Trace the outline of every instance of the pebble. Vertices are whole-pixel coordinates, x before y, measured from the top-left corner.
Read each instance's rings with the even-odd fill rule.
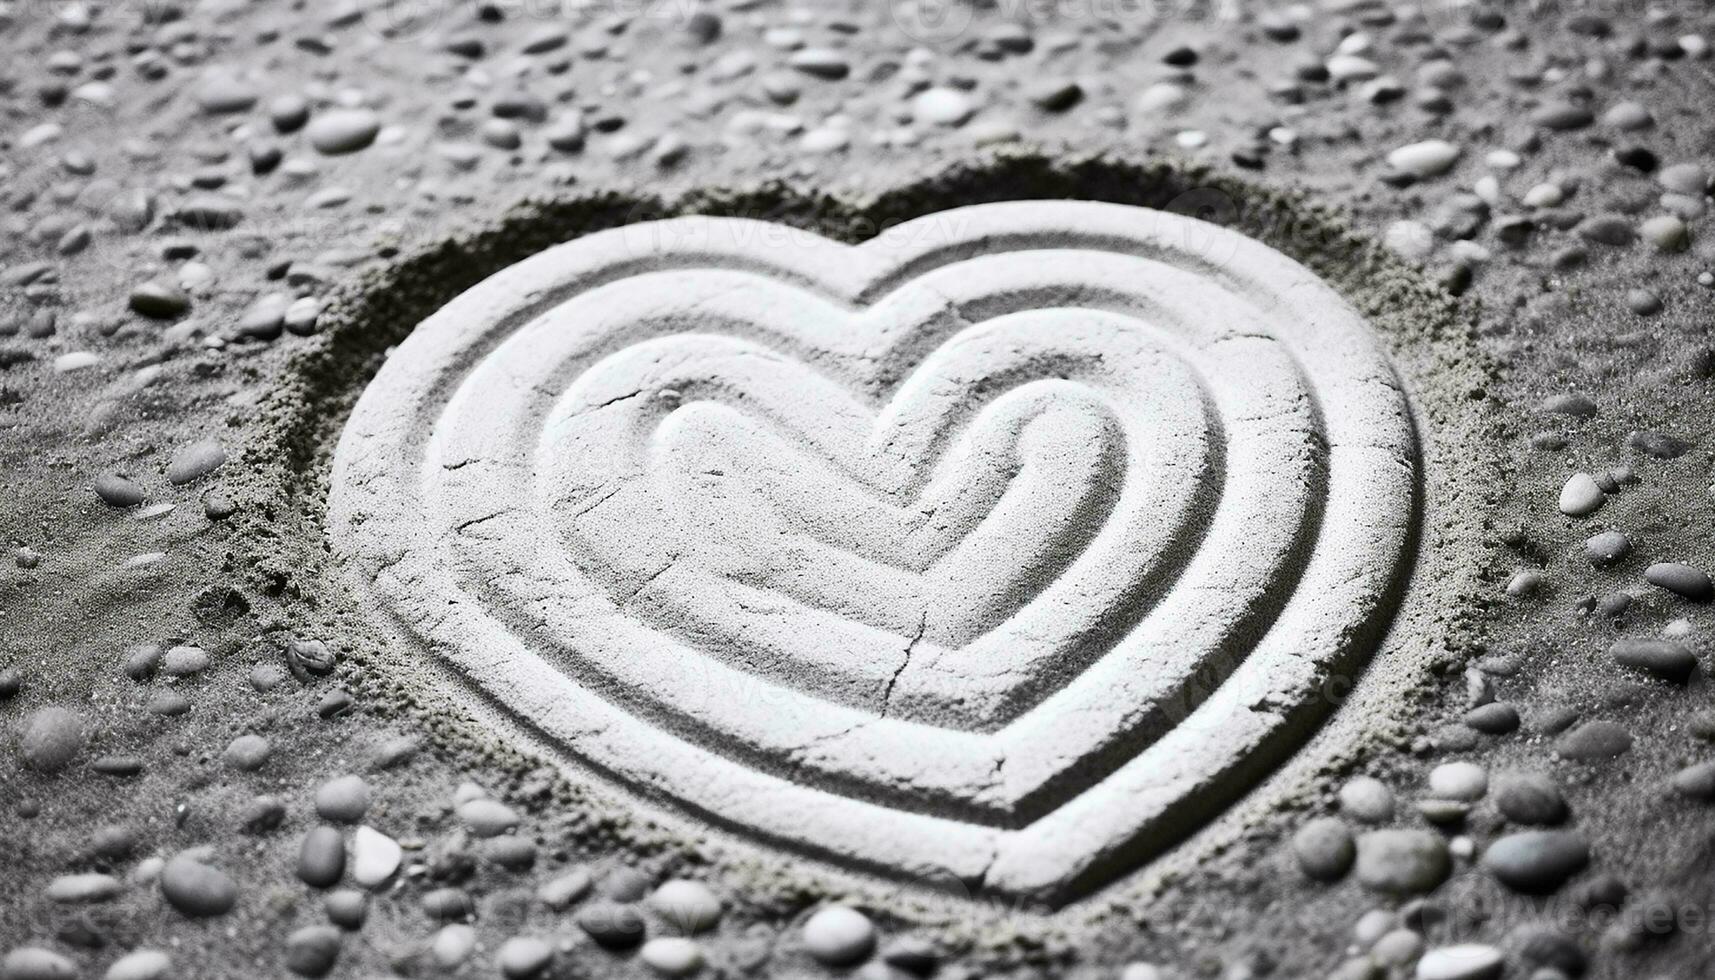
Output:
[[[1496,702],[1474,708],[1467,712],[1463,720],[1467,726],[1481,733],[1489,735],[1505,735],[1517,730],[1521,722],[1520,714],[1514,706],[1504,703]]]
[[[648,905],[670,924],[687,935],[702,932],[714,927],[721,917],[722,906],[718,897],[704,883],[685,879],[674,879],[664,883],[649,896]]]
[[[1560,492],[1558,503],[1559,509],[1563,514],[1572,517],[1583,517],[1591,515],[1602,506],[1607,496],[1591,474],[1584,472],[1579,472],[1570,477]]]
[[[138,949],[113,962],[104,975],[105,980],[164,980],[172,974],[173,962],[170,956],[164,951],[152,949]]]
[[[1469,802],[1480,800],[1488,790],[1488,775],[1484,768],[1473,763],[1460,761],[1442,764],[1431,771],[1428,778],[1430,792],[1439,799]]]
[[[252,772],[259,770],[267,761],[272,751],[271,743],[264,737],[254,734],[245,734],[234,739],[222,753],[222,760],[228,766],[239,771]]]
[[[1646,219],[1640,226],[1640,232],[1643,238],[1661,252],[1673,253],[1686,250],[1690,244],[1690,235],[1689,230],[1682,218],[1672,215],[1659,215]]]
[[[969,120],[975,110],[969,99],[961,92],[955,89],[935,87],[924,90],[913,97],[911,104],[913,116],[920,121],[942,126],[957,127]]]
[[[1556,741],[1555,751],[1561,758],[1577,761],[1595,761],[1614,758],[1630,750],[1634,739],[1624,728],[1612,722],[1604,721],[1591,721],[1567,732]]]
[[[61,903],[76,904],[107,901],[119,896],[123,887],[119,880],[107,874],[92,873],[62,875],[54,879],[47,888],[47,895],[50,900]]]
[[[1387,155],[1387,164],[1394,169],[1410,173],[1420,178],[1425,178],[1443,174],[1452,168],[1461,155],[1461,148],[1444,140],[1434,139],[1398,147]]]
[[[1589,859],[1589,846],[1581,834],[1565,830],[1530,830],[1507,835],[1492,843],[1482,856],[1482,866],[1509,888],[1528,894],[1547,894],[1557,890],[1569,879],[1587,866]]]
[[[818,961],[831,966],[849,966],[867,959],[874,950],[876,939],[874,926],[868,917],[855,909],[839,905],[832,905],[821,908],[807,920],[802,929],[802,937],[807,951]]]
[[[1665,680],[1679,684],[1687,683],[1697,670],[1698,660],[1693,652],[1681,644],[1666,640],[1636,639],[1619,639],[1610,646],[1609,652],[1614,662],[1622,666],[1646,671]]]
[[[352,845],[352,875],[355,882],[363,887],[374,888],[389,880],[400,866],[403,854],[401,846],[390,837],[366,825],[356,828]]]
[[[793,69],[816,78],[827,80],[841,80],[849,74],[850,66],[844,55],[839,51],[823,48],[805,48],[791,55],[788,62]]]
[[[1649,566],[1645,572],[1645,580],[1651,584],[1694,602],[1706,603],[1715,598],[1715,587],[1708,574],[1687,564],[1675,562],[1659,562]]]
[[[93,484],[93,490],[100,499],[109,506],[117,508],[127,508],[141,504],[146,498],[145,492],[134,480],[122,474],[108,473],[97,477]]]
[[[1552,130],[1561,131],[1583,128],[1594,122],[1594,115],[1587,107],[1567,102],[1555,102],[1540,107],[1530,114],[1530,120],[1534,125]]]
[[[175,319],[190,310],[191,300],[183,289],[172,283],[161,281],[151,281],[140,284],[132,289],[128,300],[130,308],[140,315],[154,319]]]
[[[380,131],[381,121],[374,112],[363,109],[338,109],[319,114],[310,121],[305,133],[313,147],[323,154],[337,155],[355,152],[371,145]]]
[[[545,883],[538,888],[537,899],[552,909],[564,910],[588,893],[591,887],[591,878],[587,870],[579,868],[559,876]]]
[[[1292,840],[1292,847],[1302,871],[1313,880],[1324,882],[1334,882],[1345,876],[1354,862],[1356,851],[1353,835],[1344,822],[1334,817],[1323,817],[1309,821],[1296,832]]]
[[[227,459],[224,447],[215,440],[204,440],[187,445],[174,454],[166,471],[167,480],[174,485],[185,485],[211,473],[223,466]]]
[[[1376,824],[1384,823],[1392,819],[1395,806],[1394,797],[1390,788],[1380,780],[1370,776],[1359,776],[1347,782],[1339,792],[1339,801],[1342,812],[1361,822]]]
[[[451,970],[463,964],[475,949],[477,937],[474,928],[464,924],[450,924],[443,927],[436,932],[430,944],[430,953],[436,964],[447,970]]]
[[[1373,890],[1394,895],[1425,894],[1446,879],[1452,867],[1446,842],[1438,835],[1427,831],[1404,829],[1388,829],[1368,832],[1357,839],[1356,873],[1360,882]]]
[[[627,949],[637,946],[644,939],[645,925],[643,917],[632,904],[602,901],[585,907],[577,916],[577,924],[593,941],[604,948],[612,950]]]
[[[48,706],[34,712],[26,719],[20,750],[24,763],[31,768],[44,773],[59,772],[70,766],[82,749],[84,741],[83,723],[79,715],[68,709],[57,706]]]
[[[356,823],[360,821],[369,807],[369,786],[362,777],[355,775],[346,775],[327,781],[315,793],[315,806],[318,813],[323,819],[340,823]]]
[[[459,805],[457,809],[458,816],[477,837],[494,837],[518,826],[519,818],[511,808],[497,801],[486,799],[473,799]]]
[[[306,833],[300,847],[297,869],[300,879],[313,887],[326,888],[338,883],[345,870],[346,856],[343,838],[338,829],[326,825],[313,828]]]
[[[181,854],[166,862],[159,879],[159,887],[169,903],[184,915],[195,917],[208,917],[224,915],[236,905],[238,893],[237,884],[226,873],[191,856]]]
[[[509,980],[528,980],[539,975],[548,967],[553,955],[553,948],[544,940],[533,937],[514,937],[504,942],[497,953],[496,960],[502,974]]]
[[[696,973],[703,966],[704,958],[702,948],[696,941],[681,937],[658,937],[650,940],[644,944],[639,953],[639,958],[648,966],[663,976],[682,977]]]
[[[1508,820],[1518,824],[1552,826],[1564,822],[1570,813],[1560,789],[1548,775],[1535,772],[1515,772],[1501,775],[1495,780],[1494,797],[1498,809]]]
[[[1501,976],[1505,967],[1504,955],[1493,946],[1471,943],[1433,949],[1424,954],[1418,962],[1415,973],[1416,980],[1495,980]]]
[[[210,661],[209,655],[201,648],[181,645],[169,648],[165,653],[161,662],[160,671],[163,675],[170,677],[183,677],[195,674],[206,668]]]
[[[364,892],[348,888],[331,891],[324,896],[323,907],[330,921],[341,928],[350,931],[355,931],[361,929],[368,916],[368,897]]]
[[[0,980],[75,980],[79,975],[79,970],[73,961],[48,949],[26,946],[11,950],[0,962]]]
[[[1683,768],[1672,777],[1672,785],[1677,792],[1686,797],[1704,802],[1715,801],[1715,762],[1703,762]]]
[[[336,927],[325,925],[311,925],[293,931],[287,938],[285,944],[285,966],[292,972],[304,977],[322,977],[331,972],[338,959],[340,951],[340,934]]]

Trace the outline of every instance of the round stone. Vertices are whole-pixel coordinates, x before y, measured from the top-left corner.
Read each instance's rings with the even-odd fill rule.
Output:
[[[1696,655],[1683,645],[1669,640],[1620,639],[1610,647],[1610,655],[1617,664],[1644,671],[1674,683],[1684,684],[1696,673],[1698,662]]]
[[[295,930],[287,937],[285,945],[285,964],[288,970],[300,976],[316,978],[325,976],[332,971],[340,953],[340,933],[335,927],[324,925],[312,925]]]
[[[273,749],[267,739],[255,734],[246,734],[234,739],[222,753],[222,761],[230,767],[241,771],[252,772],[258,770],[265,764]]]
[[[513,937],[502,944],[496,958],[502,975],[510,980],[526,980],[538,976],[546,970],[553,956],[553,948],[544,940],[533,937]]]
[[[685,977],[697,972],[705,962],[701,946],[694,940],[682,937],[660,937],[647,941],[639,952],[639,959],[656,972],[667,977]]]
[[[226,461],[226,451],[217,441],[205,440],[188,445],[175,453],[166,471],[167,480],[174,485],[188,484],[220,468]]]
[[[346,857],[344,841],[338,829],[328,826],[318,826],[306,833],[300,847],[298,863],[298,874],[303,881],[313,887],[326,888],[338,883],[345,871]]]
[[[323,819],[336,822],[355,823],[362,819],[369,806],[369,785],[358,775],[345,775],[326,782],[317,791],[315,797],[316,810]]]
[[[1470,802],[1482,799],[1488,788],[1488,773],[1483,767],[1467,762],[1449,762],[1436,767],[1429,775],[1429,788],[1432,795],[1441,799]]]
[[[1395,169],[1407,172],[1419,177],[1437,176],[1450,170],[1461,154],[1459,147],[1444,140],[1435,139],[1399,147],[1389,153],[1387,159],[1388,164]]]
[[[169,903],[180,912],[190,917],[210,917],[224,915],[236,905],[238,894],[237,884],[226,873],[191,856],[179,855],[166,862],[159,879],[160,889]]]
[[[1393,793],[1385,783],[1373,777],[1363,776],[1353,779],[1343,786],[1338,796],[1342,812],[1361,822],[1376,824],[1385,823],[1393,818],[1395,803]]]
[[[1496,947],[1480,944],[1462,944],[1429,950],[1418,962],[1415,974],[1416,980],[1497,980],[1505,969],[1504,955]]]
[[[1497,879],[1512,889],[1530,894],[1545,894],[1553,892],[1587,865],[1589,860],[1588,845],[1582,836],[1572,831],[1534,830],[1512,834],[1495,841],[1483,854],[1482,863]]]
[[[1560,494],[1559,501],[1559,509],[1563,514],[1573,517],[1589,516],[1602,506],[1606,499],[1606,495],[1593,476],[1587,473],[1577,473],[1568,479]]]
[[[113,962],[104,975],[104,980],[165,980],[173,975],[173,961],[168,953],[154,949],[139,949],[125,955]]]
[[[648,903],[653,910],[678,930],[688,934],[709,930],[719,921],[722,909],[720,901],[708,887],[700,882],[682,879],[666,881],[649,896]]]
[[[1375,891],[1402,896],[1427,893],[1446,879],[1451,870],[1451,861],[1447,845],[1439,835],[1427,831],[1403,829],[1369,831],[1357,839],[1356,875],[1361,883]]]
[[[7,980],[75,980],[80,974],[75,963],[66,957],[45,948],[26,946],[13,949],[0,959],[0,978]]]
[[[1585,541],[1585,556],[1592,564],[1601,567],[1610,566],[1624,560],[1631,553],[1632,545],[1628,536],[1618,531],[1604,531],[1590,537]]]
[[[1325,817],[1311,821],[1300,828],[1293,838],[1292,846],[1301,868],[1308,877],[1323,882],[1337,881],[1346,874],[1355,859],[1356,851],[1352,833],[1345,823],[1335,817]]]
[[[643,941],[645,930],[645,921],[634,905],[609,901],[593,902],[581,910],[577,917],[577,924],[592,940],[602,947],[615,950],[633,948]]]
[[[20,750],[24,763],[31,768],[44,773],[58,772],[68,767],[82,750],[84,737],[82,720],[78,714],[66,708],[51,706],[34,711],[25,721]]]
[[[1215,816],[1232,793],[1231,776],[1302,742],[1327,704],[1318,678],[1364,658],[1394,608],[1416,521],[1420,457],[1403,388],[1368,323],[1308,270],[1256,241],[1173,213],[1059,200],[981,205],[927,216],[854,246],[792,231],[790,250],[754,222],[705,217],[641,223],[584,236],[505,269],[433,314],[390,355],[351,415],[333,462],[328,532],[338,560],[411,639],[567,756],[768,840],[809,847],[861,866],[984,880],[990,891],[1055,902],[1088,887],[1117,852],[1135,861],[1186,826]],[[1264,689],[1281,710],[1235,712],[1216,692]],[[480,837],[507,829],[475,811],[502,804],[469,800],[458,815]],[[800,69],[834,62],[805,48],[791,58]],[[1236,634],[1263,638],[1230,658]],[[1166,718],[1183,718],[1166,732],[1135,737]]]
[[[312,146],[324,154],[337,155],[358,151],[372,144],[380,130],[380,119],[374,112],[363,109],[343,109],[320,113],[311,120],[305,132]]]
[[[515,812],[503,804],[489,799],[474,799],[461,804],[457,810],[458,817],[479,837],[494,837],[518,826],[519,819]]]
[[[873,951],[876,939],[874,927],[869,918],[862,913],[845,906],[834,905],[821,908],[807,920],[802,929],[802,937],[806,950],[818,961],[833,966],[848,966],[866,960]]]
[[[1562,793],[1552,779],[1547,774],[1531,772],[1506,773],[1496,779],[1494,794],[1496,805],[1507,819],[1517,823],[1531,825],[1554,825],[1565,821],[1569,812]]]

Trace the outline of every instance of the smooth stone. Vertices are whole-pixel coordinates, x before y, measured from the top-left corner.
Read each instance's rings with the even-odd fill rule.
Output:
[[[1331,882],[1341,879],[1349,871],[1356,856],[1355,843],[1351,832],[1344,822],[1334,817],[1322,817],[1308,822],[1296,832],[1292,840],[1292,848],[1302,871],[1313,880]]]
[[[1689,798],[1701,801],[1715,801],[1715,761],[1711,761],[1692,765],[1682,769],[1673,776],[1671,782],[1676,792]]]
[[[399,867],[403,856],[402,847],[393,839],[363,824],[354,833],[352,849],[352,876],[356,883],[367,888],[373,888],[382,884],[392,877]]]
[[[639,952],[639,959],[660,975],[671,977],[685,977],[697,972],[703,966],[704,958],[702,948],[696,941],[682,937],[657,937],[646,942]]]
[[[1551,893],[1588,865],[1590,848],[1584,838],[1576,832],[1560,830],[1530,830],[1507,835],[1492,843],[1482,856],[1481,864],[1502,883],[1519,892],[1538,895]]]
[[[1619,639],[1611,645],[1609,652],[1615,663],[1625,667],[1643,670],[1670,682],[1684,684],[1697,672],[1698,659],[1691,650],[1681,644],[1666,640],[1638,639]]]
[[[1514,705],[1497,702],[1473,708],[1464,715],[1464,723],[1473,730],[1489,735],[1505,735],[1517,730],[1521,722],[1520,714]]]
[[[307,884],[319,888],[326,888],[338,883],[344,873],[346,862],[346,855],[343,837],[337,828],[325,825],[311,828],[305,835],[300,846],[297,869],[299,877]]]
[[[341,823],[358,823],[369,807],[369,787],[362,777],[355,775],[346,775],[327,781],[315,793],[315,806],[318,813],[323,819]]]
[[[172,974],[173,961],[167,952],[153,949],[138,949],[113,962],[104,975],[105,980],[163,980]]]
[[[226,461],[226,452],[221,444],[213,440],[203,440],[184,447],[174,454],[166,471],[167,480],[174,485],[185,485],[211,473],[220,468]]]
[[[586,869],[579,868],[561,875],[545,883],[538,888],[537,899],[554,910],[564,910],[589,892],[592,884],[591,876]]]
[[[1567,732],[1556,741],[1555,752],[1563,758],[1578,761],[1596,761],[1614,758],[1630,750],[1634,738],[1622,727],[1615,723],[1606,721],[1591,721]]]
[[[1590,473],[1579,472],[1570,477],[1560,492],[1558,503],[1559,509],[1563,514],[1573,517],[1582,517],[1590,515],[1602,506],[1606,499],[1606,495]]]
[[[124,890],[121,881],[109,875],[98,873],[83,873],[59,876],[51,881],[47,889],[47,895],[50,900],[62,903],[83,903],[108,901],[118,896]]]
[[[361,929],[368,916],[368,896],[362,891],[346,888],[328,892],[323,898],[323,908],[331,922],[344,930],[353,931]]]
[[[1426,894],[1446,879],[1452,868],[1447,844],[1439,835],[1426,831],[1405,829],[1388,829],[1368,832],[1357,839],[1356,873],[1360,882],[1370,889],[1393,895]]]
[[[255,734],[245,734],[234,739],[222,753],[222,760],[229,767],[240,771],[251,772],[257,771],[265,764],[272,752],[272,746],[266,738]]]
[[[1496,777],[1493,796],[1498,809],[1511,822],[1528,825],[1556,825],[1565,821],[1570,813],[1564,798],[1554,780],[1541,772],[1512,772]]]
[[[326,155],[340,155],[364,149],[373,143],[381,127],[380,119],[374,112],[363,109],[340,109],[317,114],[308,125],[305,134],[314,148]]]
[[[721,901],[704,883],[685,879],[674,879],[664,883],[651,894],[647,901],[648,906],[682,933],[691,934],[702,932],[714,927],[722,915]]]
[[[238,894],[237,883],[223,871],[187,855],[181,854],[166,862],[159,879],[159,887],[169,903],[184,915],[195,917],[210,917],[224,915],[236,905]]]
[[[929,88],[913,97],[911,104],[913,116],[924,122],[942,126],[955,127],[961,125],[969,119],[975,110],[969,98],[958,90],[945,88]]]
[[[1342,812],[1361,822],[1376,824],[1384,823],[1392,819],[1395,806],[1394,796],[1390,788],[1380,780],[1367,776],[1361,776],[1348,781],[1339,792],[1339,801]]]
[[[553,948],[546,942],[536,937],[514,937],[504,942],[497,953],[496,960],[503,975],[510,980],[528,980],[539,975],[548,967],[553,955]]]
[[[1387,155],[1387,163],[1394,169],[1411,173],[1421,178],[1440,175],[1450,170],[1461,155],[1460,147],[1439,138],[1398,147]]]
[[[323,977],[332,971],[340,953],[340,934],[337,928],[327,925],[311,925],[296,930],[287,937],[285,944],[285,966],[293,973],[307,977]]]
[[[208,654],[200,648],[188,646],[174,646],[165,652],[160,668],[161,673],[170,677],[183,677],[192,675],[201,671],[209,665],[210,659]]]
[[[1488,776],[1485,768],[1469,762],[1449,762],[1436,767],[1429,775],[1428,783],[1431,794],[1442,799],[1469,802],[1480,800],[1488,790]]]
[[[42,773],[56,773],[68,767],[81,751],[84,743],[83,723],[80,716],[71,710],[57,706],[49,706],[37,710],[27,718],[20,744],[20,753],[25,765]]]
[[[483,798],[470,800],[458,806],[457,815],[477,837],[494,837],[516,827],[520,821],[516,813],[509,807],[497,801]]]
[[[189,296],[174,283],[159,281],[150,281],[134,287],[129,296],[129,306],[135,313],[154,319],[172,319],[182,315],[189,310],[191,304]]]
[[[1651,584],[1674,593],[1694,602],[1705,603],[1715,599],[1715,585],[1704,571],[1683,563],[1673,562],[1659,562],[1649,566],[1645,572],[1645,579]]]
[[[876,939],[875,929],[869,917],[858,911],[845,906],[831,905],[820,909],[807,920],[802,929],[802,937],[806,950],[818,961],[831,966],[847,966],[866,960],[874,950]]]
[[[644,939],[645,921],[634,905],[609,901],[600,901],[585,907],[577,916],[577,924],[595,943],[609,950],[629,949],[638,945]]]
[[[1605,567],[1623,561],[1632,552],[1632,544],[1630,538],[1622,532],[1609,530],[1601,532],[1586,539],[1585,546],[1585,556],[1594,566]]]
[[[46,948],[25,946],[10,950],[0,962],[0,980],[74,980],[80,974],[75,962]]]
[[[477,937],[474,928],[464,924],[450,924],[443,927],[436,932],[430,944],[430,953],[435,963],[445,969],[451,970],[463,964],[474,951]]]
[[[1416,980],[1495,980],[1501,976],[1505,966],[1504,956],[1496,947],[1480,944],[1463,944],[1429,950],[1418,962],[1415,973]]]
[[[93,483],[93,490],[104,503],[115,508],[126,508],[140,505],[146,498],[146,494],[138,484],[127,476],[115,473],[108,473],[97,477]]]

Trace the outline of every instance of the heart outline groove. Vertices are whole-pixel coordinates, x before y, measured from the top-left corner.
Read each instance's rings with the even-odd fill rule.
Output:
[[[359,401],[334,454],[329,542],[379,604],[486,702],[630,789],[747,834],[868,870],[908,877],[952,877],[989,891],[1056,904],[1089,890],[1195,830],[1303,742],[1329,710],[1323,686],[1359,667],[1386,630],[1415,542],[1421,464],[1408,399],[1366,323],[1314,274],[1258,242],[1189,218],[1125,205],[1054,201],[979,205],[930,214],[855,246],[747,219],[696,217],[625,226],[557,246],[490,277],[429,318],[395,351]]]

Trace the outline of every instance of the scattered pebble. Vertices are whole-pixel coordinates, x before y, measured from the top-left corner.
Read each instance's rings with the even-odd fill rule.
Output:
[[[812,915],[803,926],[802,935],[806,950],[818,961],[831,966],[849,966],[867,959],[874,950],[876,939],[875,930],[869,918],[862,913],[845,906],[833,905],[824,907]]]

